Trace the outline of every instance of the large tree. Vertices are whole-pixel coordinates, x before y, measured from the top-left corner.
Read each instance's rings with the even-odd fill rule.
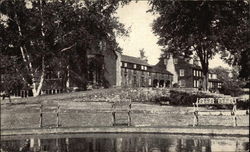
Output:
[[[124,27],[113,14],[120,4],[126,4],[130,0],[109,0],[111,1],[103,0],[96,1],[88,0],[79,1],[71,0],[55,0],[51,1],[41,0],[5,0],[0,3],[1,18],[0,22],[1,32],[0,38],[1,42],[0,46],[2,54],[10,56],[17,56],[19,60],[18,61],[23,67],[21,74],[24,80],[27,81],[32,90],[34,96],[39,95],[43,85],[46,73],[46,70],[60,70],[67,80],[70,73],[73,80],[77,81],[84,86],[86,82],[86,73],[87,68],[86,59],[86,52],[93,50],[100,49],[100,43],[104,42],[108,45],[112,46],[113,50],[118,49],[118,46],[115,40],[116,34],[126,34]]]
[[[189,57],[196,54],[199,58],[201,63],[203,75],[203,89],[207,90],[209,60],[217,53],[223,53],[225,58],[229,60],[228,54],[238,55],[239,57],[242,51],[246,49],[247,45],[247,37],[246,33],[249,33],[248,25],[249,5],[249,1],[173,1],[151,0],[150,3],[152,7],[151,12],[159,14],[159,17],[154,21],[153,26],[154,33],[159,36],[158,44],[167,48],[166,50],[170,51],[176,54],[180,54]]]

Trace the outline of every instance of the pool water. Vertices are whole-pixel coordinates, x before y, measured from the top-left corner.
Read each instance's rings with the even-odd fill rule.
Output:
[[[30,135],[30,136],[1,137],[1,152],[179,152],[183,151],[198,152],[227,151],[225,152],[234,151],[249,151],[249,139],[245,137],[222,137],[200,136],[175,135],[163,134],[72,134],[66,134],[64,135],[60,135],[34,136]]]

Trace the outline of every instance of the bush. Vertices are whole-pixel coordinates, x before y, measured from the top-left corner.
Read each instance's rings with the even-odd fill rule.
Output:
[[[155,102],[157,103],[161,101],[168,100],[169,102],[169,98],[165,98],[170,96],[167,89],[148,88],[116,88],[114,89],[107,89],[97,93],[87,95],[82,98],[82,101],[94,101],[98,102],[107,101],[113,101],[125,99],[131,99],[132,102]]]
[[[221,89],[219,89],[219,92],[226,95],[230,95],[234,97],[236,97],[244,94],[245,93],[241,88],[237,87],[225,87],[223,85]]]
[[[170,92],[170,104],[173,105],[190,106],[191,106],[196,102],[197,98],[204,98],[213,97],[212,95],[208,95],[202,92],[192,91],[194,92],[188,92],[172,90]]]
[[[198,97],[199,98],[209,98],[213,97],[214,98],[218,98],[218,96],[214,96],[209,94],[207,94],[203,92],[194,92],[196,91],[191,92],[187,92],[175,90],[171,90],[170,93],[170,105],[185,106],[193,106],[193,103],[195,103]],[[249,99],[245,100],[239,99],[237,99],[237,109],[245,109],[243,110],[249,109],[249,105],[250,105]],[[231,109],[232,107],[232,105],[217,105],[217,104],[212,107],[217,108],[227,108]]]
[[[250,103],[249,99],[247,100],[238,100],[237,103],[237,108],[240,109],[246,110],[249,109]]]

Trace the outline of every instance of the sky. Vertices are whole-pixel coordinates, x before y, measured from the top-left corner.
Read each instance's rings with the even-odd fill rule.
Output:
[[[124,24],[126,28],[130,28],[130,32],[128,37],[121,37],[117,39],[118,42],[120,46],[123,50],[123,54],[132,56],[139,57],[139,50],[144,48],[145,54],[146,57],[147,55],[149,64],[153,65],[157,63],[160,56],[161,51],[161,47],[157,43],[158,39],[156,35],[153,34],[152,27],[153,20],[157,17],[151,13],[147,13],[146,11],[150,9],[150,7],[147,1],[143,0],[144,1],[139,1],[137,2],[133,1],[129,3],[129,4],[119,8],[117,12],[116,16],[119,17],[119,21]],[[213,68],[218,66],[222,66],[228,68],[230,68],[226,63],[221,60],[219,55],[216,55],[213,60],[211,60],[209,64],[210,68]]]

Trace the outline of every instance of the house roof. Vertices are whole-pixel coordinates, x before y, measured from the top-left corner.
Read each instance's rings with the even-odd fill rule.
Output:
[[[147,62],[146,60],[143,60],[137,57],[128,56],[126,55],[122,55],[121,57],[121,61],[126,62],[133,63],[137,64],[150,66]]]
[[[190,65],[195,69],[201,70],[202,69],[201,66],[194,64],[187,63]]]
[[[160,59],[158,63],[154,66],[152,66],[152,72],[156,72],[163,73],[171,75],[174,75],[172,73],[166,70],[166,65],[164,64],[164,60]]]

